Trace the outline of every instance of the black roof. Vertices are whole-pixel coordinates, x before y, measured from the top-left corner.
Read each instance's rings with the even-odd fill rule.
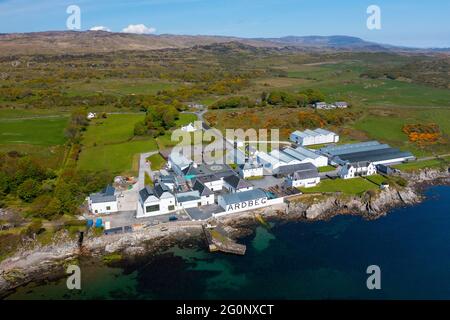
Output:
[[[302,165],[301,163],[301,168],[293,173],[293,176],[292,176],[294,180],[299,180],[315,178],[319,177],[319,174],[317,169],[313,164],[309,163],[303,163]]]
[[[275,170],[275,174],[280,175],[289,175],[295,173],[295,172],[301,170],[299,171],[304,170],[305,166],[303,165],[308,164],[314,167],[311,163],[303,163],[299,164],[294,164],[281,166],[277,169]]]
[[[156,196],[158,198],[165,192],[170,192],[170,188],[165,185],[166,184],[161,183],[157,183],[153,188],[149,186],[145,186],[145,188],[139,191],[141,198],[144,201],[149,197],[152,195]]]
[[[239,176],[235,175],[231,175],[229,176],[224,178],[224,181],[235,189],[249,188],[253,185],[250,184],[246,181],[240,178]]]
[[[90,195],[90,199],[92,203],[97,203],[112,202],[116,201],[115,192],[115,188],[110,185],[109,185],[99,193],[94,193]]]
[[[195,190],[199,192],[200,196],[208,196],[214,193],[200,181],[198,180],[196,180],[193,186],[193,190]]]
[[[358,152],[352,153],[342,154],[336,157],[346,162],[350,162],[351,163],[368,161],[373,162],[383,161],[392,159],[403,158],[415,158],[410,152],[404,152],[394,148],[383,148],[385,149],[380,149]]]

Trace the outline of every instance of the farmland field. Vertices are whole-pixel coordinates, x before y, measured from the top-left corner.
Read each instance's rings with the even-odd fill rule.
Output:
[[[153,81],[149,79],[135,79],[131,80],[127,79],[103,79],[101,80],[91,80],[88,82],[74,82],[66,92],[68,95],[83,95],[99,93],[119,95],[144,94],[154,94],[161,90],[175,88],[177,84],[169,82],[157,81]]]
[[[133,165],[133,160],[136,160],[135,155],[145,152],[153,151],[157,149],[154,139],[147,139],[143,140],[136,140],[120,143],[86,148],[81,152],[77,167],[82,170],[97,171],[107,170],[115,174],[120,174],[132,172],[134,170]]]
[[[106,119],[96,119],[91,122],[87,131],[83,137],[83,146],[90,147],[96,145],[102,145],[128,141],[133,138],[134,134],[133,133],[134,127],[137,122],[144,120],[145,115],[144,113],[136,114],[109,114]]]
[[[64,144],[66,140],[64,133],[68,121],[67,117],[57,117],[47,118],[44,117],[36,119],[0,119],[0,144],[23,144],[48,146]]]
[[[140,113],[134,114],[109,114],[106,119],[96,119],[92,121],[83,137],[83,148],[78,163],[78,168],[82,170],[97,171],[106,170],[116,174],[129,173],[134,173],[135,167],[133,166],[138,154],[145,152],[154,151],[158,149],[155,139],[149,137],[136,139],[133,132],[135,123],[144,120],[144,114]],[[176,122],[176,128],[196,120],[196,115],[181,113],[179,118]],[[168,132],[163,136],[156,138],[168,144],[172,133]]]

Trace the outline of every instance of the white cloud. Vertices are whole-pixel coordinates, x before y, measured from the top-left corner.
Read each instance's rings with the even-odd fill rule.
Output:
[[[152,27],[148,27],[143,24],[139,24],[135,25],[130,24],[130,25],[122,30],[122,32],[126,33],[143,34],[148,34],[156,32],[156,29]]]
[[[108,28],[104,26],[95,26],[91,28],[90,27],[90,31],[105,31],[110,32],[112,31]]]

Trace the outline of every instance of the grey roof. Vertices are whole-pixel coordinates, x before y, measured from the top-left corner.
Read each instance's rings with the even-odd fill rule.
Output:
[[[333,145],[324,147],[319,150],[323,153],[324,153],[335,156],[336,155],[353,152],[356,152],[372,150],[382,148],[384,148],[388,145],[383,145],[381,144],[377,141],[370,141],[366,142],[354,143],[349,144],[339,145]]]
[[[234,174],[234,171],[228,165],[224,164],[210,164],[212,165],[204,164],[200,164],[196,165],[192,164],[191,165],[183,170],[183,174],[186,175],[191,175],[199,177],[200,176],[206,176],[215,175],[219,177],[222,177],[227,176],[231,174]]]
[[[198,191],[201,196],[208,196],[214,193],[200,181],[198,180],[196,180],[193,186],[193,190],[194,190]]]
[[[163,183],[156,183],[154,187],[153,188],[149,186],[145,186],[145,188],[139,191],[142,200],[144,201],[149,197],[153,195],[159,199],[164,192],[169,192],[170,194],[170,188],[166,185]]]
[[[277,149],[275,149],[270,152],[270,154],[271,156],[279,161],[286,162],[284,163],[289,163],[293,161],[298,160],[292,156]]]
[[[227,194],[222,196],[223,199],[226,204],[231,204],[238,203],[246,201],[258,199],[267,197],[267,195],[265,191],[261,189],[252,189],[254,190],[250,190],[236,193]]]
[[[295,171],[292,176],[293,180],[299,180],[315,178],[319,177],[319,174],[317,169],[313,164],[309,163],[304,163],[300,165],[302,166],[300,167],[299,165],[299,170]]]
[[[145,202],[149,196],[154,195],[153,187],[152,189],[150,186],[145,186],[144,189],[140,190],[139,193],[142,200],[143,201]]]
[[[408,159],[412,159],[415,157],[409,152],[403,152],[397,149],[388,147],[390,148],[379,149],[368,151],[359,152],[351,153],[344,154],[337,156],[337,160],[339,160],[352,163],[357,162],[362,162],[367,161],[372,162],[385,161],[393,159],[404,158]]]
[[[153,189],[155,195],[156,195],[159,199],[163,193],[166,192],[170,192],[170,188],[168,186],[163,183],[156,183]]]
[[[287,175],[292,174],[297,171],[301,170],[305,167],[302,166],[306,163],[300,163],[302,164],[297,164],[280,166],[278,169],[276,169],[274,173],[278,175]]]
[[[163,183],[171,183],[175,184],[177,181],[176,177],[174,175],[170,174],[168,175],[162,175],[159,177],[159,181]]]
[[[99,193],[94,193],[90,195],[90,199],[92,203],[99,203],[112,202],[116,201],[116,196],[114,195],[115,191],[115,188],[110,185],[109,185]]]
[[[297,147],[296,149],[288,148],[284,149],[283,152],[288,154],[293,157],[301,161],[302,161],[308,158],[312,159],[316,159],[320,157],[321,155],[302,147]]]
[[[196,178],[201,182],[204,183],[206,183],[221,180],[221,177],[220,177],[216,175],[207,175],[203,176],[200,176]]]
[[[318,129],[310,130],[312,129],[307,129],[304,131],[303,132],[299,131],[295,131],[292,133],[303,138],[308,137],[314,136],[327,135],[331,134],[335,135],[335,133],[325,129],[321,128],[316,128]]]
[[[252,185],[246,181],[242,179],[238,176],[236,175],[232,175],[234,176],[229,176],[223,179],[228,184],[233,188],[237,190],[252,187]]]
[[[264,167],[262,165],[256,162],[247,162],[244,164],[240,164],[239,167],[242,170],[253,169],[260,168]]]
[[[186,202],[191,201],[200,200],[200,195],[198,191],[194,190],[194,191],[185,192],[176,194],[176,196],[175,196],[178,202],[183,203],[181,202]]]

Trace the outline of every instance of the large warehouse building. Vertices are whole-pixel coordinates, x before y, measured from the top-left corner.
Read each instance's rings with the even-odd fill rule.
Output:
[[[312,130],[308,129],[302,132],[298,131],[293,132],[290,136],[290,140],[295,143],[301,146],[316,145],[320,144],[335,143],[339,142],[339,135],[332,132],[324,129],[318,128],[319,129]]]
[[[415,160],[415,157],[409,152],[405,152],[395,148],[390,147],[388,144],[382,144],[377,141],[369,141],[360,143],[348,144],[337,146],[329,146],[322,148],[319,150],[323,155],[327,156],[332,164],[343,165],[350,163],[369,161],[375,165],[382,164],[386,165],[404,162],[411,160]]]

